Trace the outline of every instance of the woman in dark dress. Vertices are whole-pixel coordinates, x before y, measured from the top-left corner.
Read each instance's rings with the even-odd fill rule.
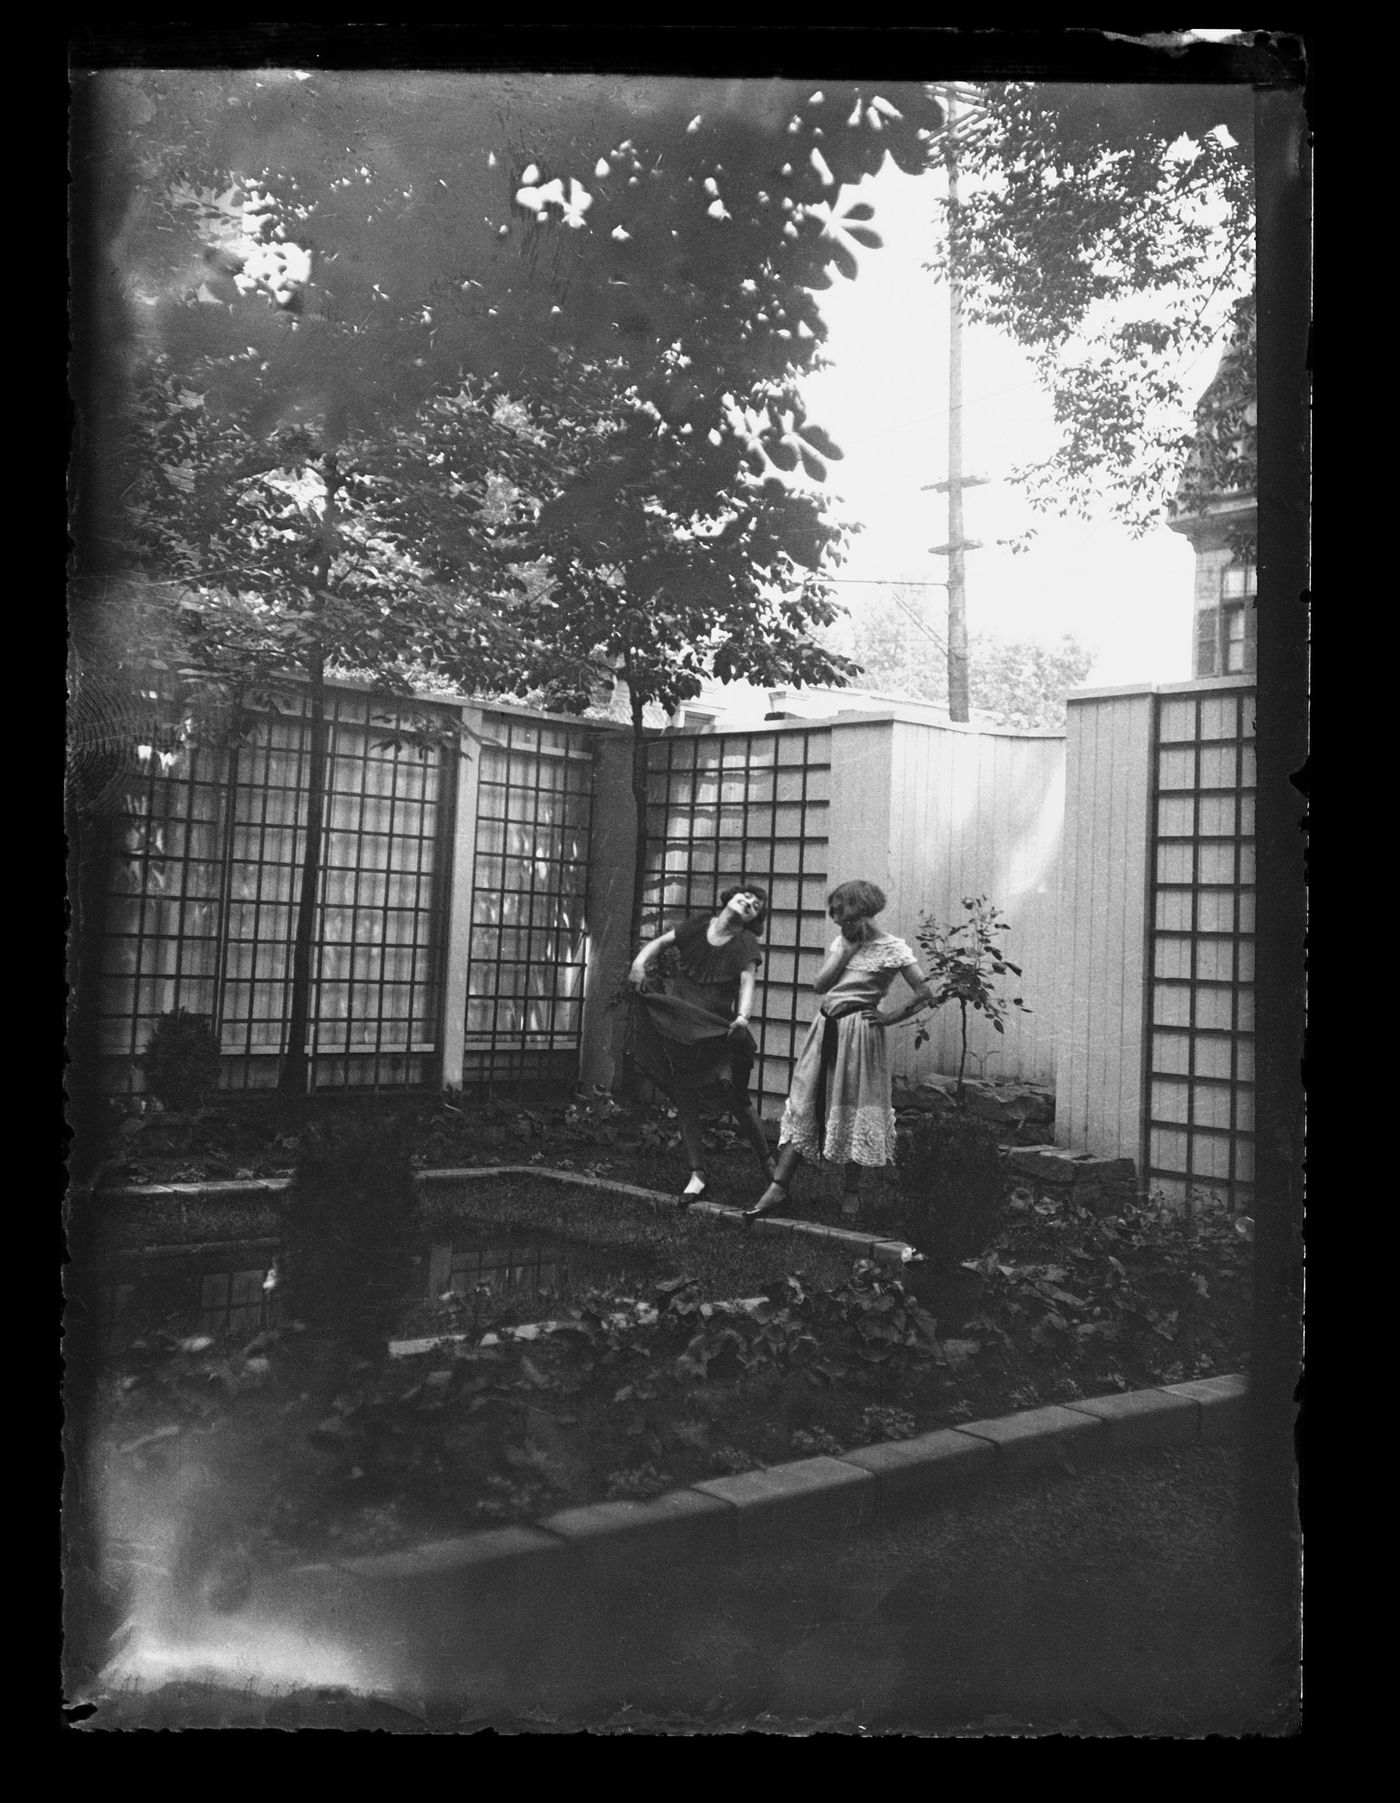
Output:
[[[724,890],[716,913],[693,917],[642,947],[628,974],[636,995],[634,1057],[642,1069],[675,1103],[691,1176],[678,1201],[685,1208],[705,1194],[707,1183],[702,1161],[700,1103],[707,1089],[717,1089],[770,1179],[775,1168],[759,1116],[747,1089],[757,1049],[749,1027],[762,951],[756,933],[766,913],[767,894],[753,885],[743,884]],[[669,949],[671,970],[662,985],[654,981],[654,965]]]

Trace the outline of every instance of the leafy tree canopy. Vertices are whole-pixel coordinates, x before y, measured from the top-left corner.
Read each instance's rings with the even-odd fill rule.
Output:
[[[528,689],[576,706],[605,668],[626,677],[634,704],[677,701],[709,674],[838,681],[845,668],[810,637],[835,612],[809,580],[839,544],[816,499],[783,481],[798,468],[818,481],[839,450],[802,409],[796,377],[817,358],[823,331],[815,292],[858,270],[852,246],[877,247],[869,207],[840,196],[886,160],[917,170],[941,111],[921,86],[279,70],[123,73],[92,77],[93,122],[78,179],[92,200],[83,235],[102,357],[85,372],[100,460],[96,519],[110,552],[174,583],[185,657],[239,676],[276,666],[302,669],[312,686],[311,817],[320,820],[326,672],[350,666],[391,687],[426,669],[470,690]],[[305,1000],[315,848],[303,871],[293,992]],[[301,1057],[305,1006],[294,1004],[288,1050]]]
[[[353,582],[342,546],[326,571],[338,580],[318,599],[315,632],[331,661],[415,660],[407,605],[389,623],[371,603],[452,574],[480,600],[499,593],[504,561],[546,558],[556,578],[555,629],[566,605],[573,631],[476,650],[514,650],[520,675],[559,687],[549,653],[594,660],[629,654],[649,696],[668,699],[701,663],[722,673],[782,641],[781,631],[759,631],[756,581],[781,578],[791,594],[837,542],[815,505],[779,479],[799,468],[818,480],[839,449],[802,411],[795,376],[818,355],[823,329],[813,292],[857,268],[851,245],[877,245],[867,205],[841,205],[841,189],[885,160],[916,169],[941,112],[919,85],[263,69],[111,72],[89,78],[93,116],[78,179],[92,206],[83,237],[97,308],[87,345],[101,345],[91,427],[99,443],[97,524],[110,550],[133,551],[129,499],[157,467],[164,501],[180,503],[155,560],[244,596],[310,573],[317,555],[302,466],[336,451],[336,529],[361,539]],[[490,483],[515,496],[514,535],[481,515]],[[612,584],[625,570],[635,620],[607,620]],[[694,654],[650,655],[682,623],[696,630]],[[747,617],[701,631],[705,609],[731,612],[746,595]],[[501,433],[498,409],[524,406],[529,432]],[[482,659],[474,686],[494,684],[501,658]],[[793,679],[816,656],[793,639]],[[151,408],[152,371],[159,371],[164,419]],[[313,627],[289,608],[283,635]],[[261,504],[270,523],[239,537]],[[201,444],[194,459],[179,444],[192,431]]]
[[[537,557],[549,580],[531,587],[518,609],[530,651],[519,673],[523,690],[543,685],[559,705],[582,705],[600,681],[617,677],[626,683],[635,721],[650,701],[671,710],[710,678],[808,682],[842,681],[851,667],[813,638],[838,612],[812,573],[840,561],[844,535],[825,514],[821,494],[790,487],[772,473],[760,479],[744,463],[744,421],[736,413],[733,432],[655,434],[653,417],[633,391],[613,396],[600,378],[577,418],[554,435],[559,491],[522,524],[518,543]]]
[[[994,632],[979,631],[969,634],[970,705],[976,717],[1010,728],[1064,728],[1066,694],[1085,683],[1093,662],[1093,652],[1067,632],[1053,642],[1009,640]],[[855,680],[861,687],[946,707],[948,702],[947,662],[942,638],[928,622],[928,605],[922,590],[895,586],[863,601],[829,638],[860,667]]]
[[[198,364],[203,392],[262,429],[300,422],[337,435],[389,414],[404,417],[439,386],[473,375],[518,386],[551,346],[586,359],[621,359],[666,428],[719,426],[722,395],[747,396],[809,360],[823,332],[812,291],[830,285],[832,268],[855,275],[851,243],[874,244],[868,207],[840,208],[839,191],[892,158],[915,170],[940,111],[919,86],[815,82],[275,70],[114,72],[96,76],[94,251],[113,276],[103,285],[102,339],[131,353],[160,349],[178,371]],[[772,418],[758,434],[780,468],[793,469],[800,454]]]
[[[1086,515],[1106,498],[1115,517],[1137,532],[1158,522],[1190,450],[1193,373],[1252,294],[1254,222],[1249,90],[1229,87],[1101,87],[1009,82],[985,85],[966,111],[959,156],[966,177],[948,254],[956,257],[968,315],[1007,333],[1027,350],[1052,401],[1062,441],[1049,459],[1017,474],[1038,507]]]

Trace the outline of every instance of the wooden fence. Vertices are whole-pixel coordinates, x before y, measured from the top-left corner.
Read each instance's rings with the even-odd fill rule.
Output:
[[[595,742],[614,730],[512,708],[423,701],[387,707],[345,684],[330,692],[328,792],[314,947],[311,1034],[313,1088],[397,1091],[534,1079],[571,1081],[577,1073],[588,948],[587,915]],[[295,894],[305,840],[308,728],[302,697],[294,690],[248,703],[233,741],[151,746],[124,798],[119,849],[111,861],[102,996],[103,1083],[112,1094],[142,1091],[139,1057],[158,1016],[177,1007],[211,1017],[223,1048],[222,1086],[233,1091],[269,1089],[276,1081],[287,1008]]]
[[[782,1107],[795,1050],[816,1010],[810,980],[833,933],[824,911],[830,887],[860,875],[887,891],[886,927],[915,943],[923,920],[957,921],[965,898],[986,895],[1009,919],[1006,952],[1024,970],[1004,1036],[973,1020],[969,1063],[974,1074],[1054,1084],[1060,1144],[1132,1157],[1150,1184],[1178,1196],[1209,1187],[1247,1202],[1252,1174],[1253,690],[1247,677],[1080,694],[1070,699],[1068,736],[934,724],[915,709],[774,722],[747,732],[666,732],[650,740],[646,933],[711,906],[727,881],[745,876],[771,895],[758,1021],[760,1102],[770,1116]],[[418,701],[412,712],[439,732],[405,740],[401,722],[348,684],[332,694],[330,783],[316,942],[313,1086],[405,1090],[528,1082],[615,1083],[626,1011],[613,1006],[634,949],[628,937],[633,820],[627,744],[618,727],[494,705]],[[286,1009],[293,900],[305,829],[306,723],[299,705],[253,708],[237,744],[151,749],[142,779],[130,786],[111,879],[103,1005],[107,1088],[140,1091],[139,1056],[157,1016],[177,1006],[212,1016],[222,1041],[227,1089],[267,1089],[275,1080]],[[919,1053],[907,1028],[893,1039],[895,1071],[907,1079],[957,1066],[958,1019],[946,1009]]]
[[[781,1110],[794,1051],[817,1009],[810,982],[835,931],[824,913],[829,888],[857,876],[876,882],[890,898],[882,925],[914,942],[922,919],[959,920],[962,897],[987,894],[1012,923],[1005,947],[1025,973],[1017,987],[1032,1012],[1017,1016],[1000,1036],[978,1018],[970,1029],[970,1070],[1053,1082],[1056,909],[1063,785],[1063,739],[1056,734],[996,732],[942,725],[893,710],[858,718],[776,723],[762,733],[667,734],[651,746],[652,814],[649,833],[649,931],[712,905],[725,880],[741,873],[770,890],[767,953],[759,997],[760,1091],[765,1114]],[[912,1027],[892,1039],[895,1070],[905,1077],[951,1068],[956,1059],[957,1024],[951,1012],[934,1019],[932,1042],[916,1054]]]
[[[1210,1192],[1247,1207],[1253,1180],[1254,690],[1250,677],[1230,677],[1152,688],[1082,692],[1070,698],[1065,849],[1061,896],[1057,1140],[1063,1145],[1132,1157],[1148,1187],[1178,1201]]]

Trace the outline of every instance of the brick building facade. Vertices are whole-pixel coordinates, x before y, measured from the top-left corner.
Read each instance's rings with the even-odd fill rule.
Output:
[[[1197,435],[1167,524],[1190,539],[1196,558],[1194,609],[1193,678],[1251,674],[1256,668],[1257,583],[1257,410],[1255,368],[1255,309],[1252,299],[1238,309],[1235,328],[1216,373],[1197,407]]]

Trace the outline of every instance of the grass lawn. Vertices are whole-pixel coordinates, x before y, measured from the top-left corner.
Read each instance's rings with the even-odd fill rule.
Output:
[[[812,1284],[836,1284],[849,1276],[854,1261],[849,1254],[813,1237],[758,1235],[736,1223],[679,1209],[653,1210],[639,1199],[588,1187],[571,1188],[554,1180],[511,1177],[467,1181],[448,1195],[437,1185],[424,1197],[424,1220],[433,1225],[461,1225],[476,1221],[505,1224],[598,1247],[618,1250],[620,1261],[640,1257],[658,1280],[693,1277],[710,1301],[749,1296],[790,1272],[801,1272]]]

